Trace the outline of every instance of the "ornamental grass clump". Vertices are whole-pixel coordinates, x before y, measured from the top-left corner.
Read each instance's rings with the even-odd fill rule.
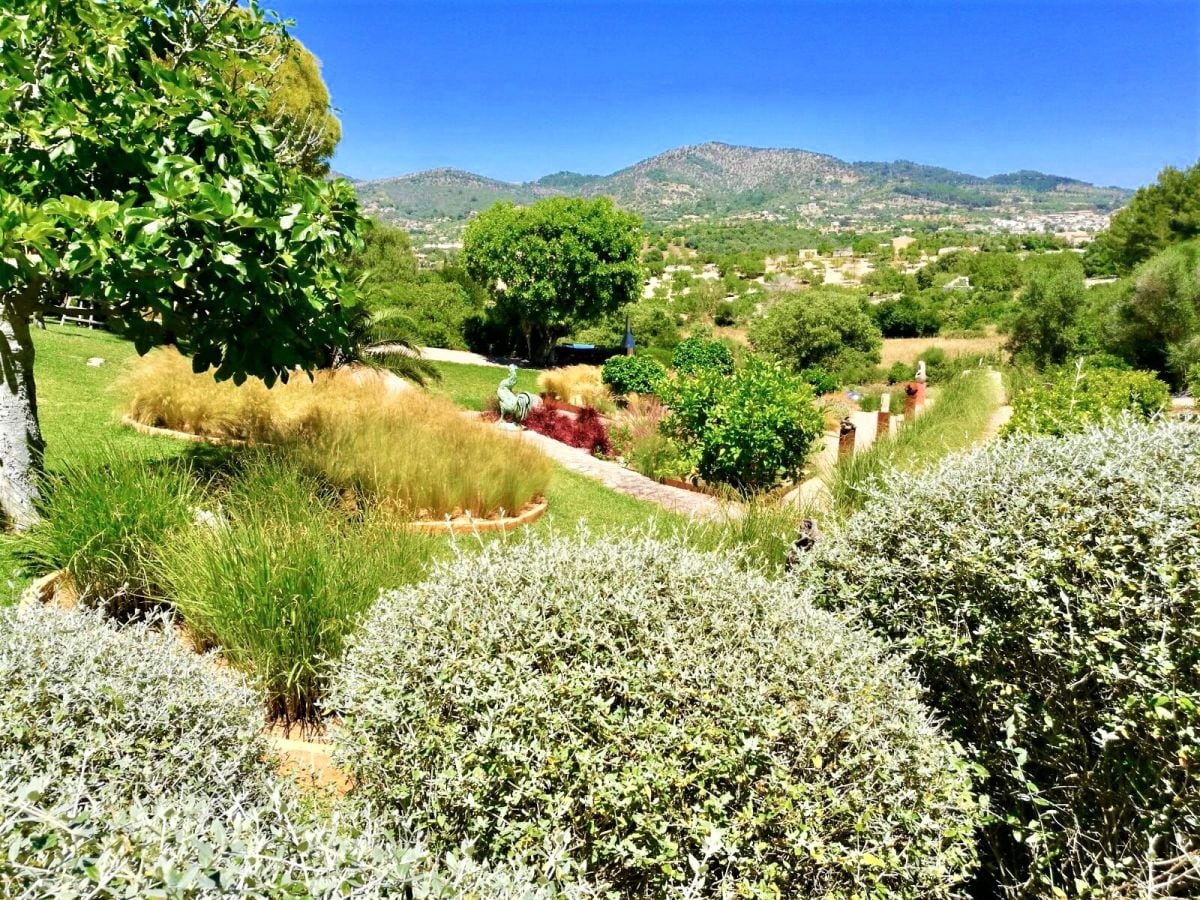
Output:
[[[451,402],[428,395],[383,371],[360,368],[317,372],[313,379],[300,374],[270,388],[254,378],[240,386],[216,381],[210,373],[194,374],[188,361],[173,350],[158,350],[148,355],[125,381],[130,416],[142,423],[220,439],[232,439],[282,448],[321,478],[414,519],[469,514],[479,518],[518,512],[546,490],[553,466],[541,453],[466,417]]]
[[[538,375],[537,384],[539,391],[546,393],[559,400],[576,406],[597,408],[603,411],[608,411],[614,408],[613,396],[601,378],[601,367],[586,365],[573,365],[546,370]]]
[[[954,736],[971,748],[983,769],[994,815],[983,832],[981,893],[1017,896],[1194,896],[1200,892],[1200,740],[1200,431],[1177,424],[1149,425],[1129,420],[1060,438],[1016,436],[946,460],[928,472],[879,483],[877,495],[832,538],[820,543],[801,576],[807,596],[823,606],[852,611],[907,653]]]
[[[221,520],[211,525],[195,525],[178,531],[158,549],[159,577],[173,606],[182,616],[193,639],[204,647],[217,647],[234,668],[246,673],[262,692],[271,718],[308,723],[318,720],[329,665],[341,654],[343,640],[353,631],[383,585],[393,586],[414,580],[437,550],[438,540],[404,531],[381,515],[353,516],[338,508],[335,495],[287,459],[263,453],[245,463],[221,501]]]
[[[211,661],[182,648],[166,623],[151,622],[116,630],[96,613],[25,606],[0,610],[0,818],[0,892],[7,898],[81,897],[306,897],[418,898],[491,897],[551,898],[593,896],[586,885],[564,894],[526,873],[474,863],[460,850],[438,859],[417,843],[398,841],[395,823],[361,817],[335,803],[313,804],[275,777],[257,695]]]
[[[176,460],[149,461],[112,446],[103,446],[85,462],[64,462],[46,478],[38,507],[42,517],[20,538],[19,549],[37,572],[66,571],[83,603],[102,606],[117,616],[140,612],[163,596],[154,571],[155,550],[168,533],[190,522],[201,499],[200,487],[188,465]]]
[[[338,758],[357,785],[352,795],[370,809],[395,813],[426,835],[434,851],[470,841],[480,858],[545,866],[551,847],[561,847],[588,876],[627,897],[949,897],[975,865],[972,841],[978,812],[962,762],[932,722],[906,669],[877,642],[839,618],[800,601],[787,586],[756,574],[735,556],[708,555],[637,532],[599,540],[582,534],[490,546],[442,566],[423,584],[383,595],[346,651],[331,700],[343,714]]]

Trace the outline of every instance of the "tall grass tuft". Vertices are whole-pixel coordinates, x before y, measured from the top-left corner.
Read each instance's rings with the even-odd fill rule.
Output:
[[[891,471],[915,473],[952,452],[968,447],[982,438],[993,414],[1002,401],[1002,394],[991,375],[985,370],[974,370],[946,382],[938,388],[936,401],[928,410],[900,428],[893,437],[878,440],[869,448],[841,461],[830,470],[827,480],[834,507],[839,514],[848,514],[859,508],[872,494],[872,486]]]
[[[349,488],[389,509],[424,518],[468,513],[479,518],[519,510],[546,489],[553,465],[536,450],[467,417],[449,401],[433,397],[379,371],[350,369],[317,373],[313,379],[298,375],[269,389],[253,378],[240,387],[215,381],[210,374],[194,374],[187,360],[174,351],[157,351],[149,355],[126,381],[130,415],[141,422],[217,438],[232,438],[284,448],[312,472],[342,488]]]
[[[560,400],[577,406],[592,407],[605,412],[612,412],[615,408],[615,402],[609,389],[601,380],[601,367],[586,365],[571,365],[543,371],[538,377],[537,382],[539,390]]]
[[[126,450],[104,444],[83,462],[67,461],[45,479],[38,522],[19,539],[21,552],[35,570],[46,572],[62,569],[69,574],[83,602],[100,607],[117,616],[133,615],[162,597],[154,566],[155,549],[167,534],[191,522],[201,501],[201,491],[189,466],[178,460],[147,461]]]
[[[344,639],[356,626],[382,586],[402,585],[418,578],[435,549],[430,538],[411,534],[374,519],[351,522],[323,493],[322,485],[297,464],[275,454],[262,454],[250,459],[223,497],[219,522],[180,529],[159,550],[159,573],[173,603],[201,647],[218,647],[232,666],[248,674],[263,690],[271,717],[287,722],[310,722],[318,719],[329,664],[340,656]]]

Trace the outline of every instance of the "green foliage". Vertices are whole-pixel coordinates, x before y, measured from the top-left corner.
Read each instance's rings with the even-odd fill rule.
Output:
[[[654,394],[658,392],[666,376],[666,370],[660,363],[645,355],[628,356],[620,355],[611,357],[602,366],[602,380],[616,394],[620,396],[631,394]]]
[[[440,861],[419,846],[397,844],[394,824],[338,808],[326,812],[275,780],[256,695],[201,657],[181,647],[168,623],[154,622],[115,631],[96,615],[25,605],[0,612],[0,816],[0,883],[12,897],[159,897],[174,900],[204,896],[275,897],[489,897],[558,898],[560,892],[538,888],[528,875],[454,859]],[[592,896],[584,887],[571,895]]]
[[[220,506],[221,520],[212,525],[180,529],[158,551],[158,573],[170,600],[202,645],[220,647],[223,656],[238,670],[249,674],[264,696],[270,716],[285,721],[317,721],[329,664],[340,656],[343,641],[356,626],[381,587],[412,581],[422,570],[430,539],[408,533],[376,515],[356,523],[321,499],[321,486],[283,458],[263,456],[247,461]]]
[[[808,382],[817,396],[828,394],[839,389],[841,382],[837,376],[818,367],[807,367],[798,373],[801,378]]]
[[[1181,382],[1190,360],[1189,343],[1200,336],[1200,241],[1191,241],[1170,247],[1138,267],[1129,282],[1109,295],[1111,305],[1101,312],[1100,330],[1104,347],[1137,367],[1159,372],[1177,384]]]
[[[492,291],[498,308],[519,324],[531,351],[534,332],[540,335],[542,352],[547,353],[557,339],[639,297],[641,288],[640,249],[642,242],[641,221],[636,215],[617,209],[607,197],[590,200],[560,197],[544,200],[522,208],[499,202],[470,222],[463,235],[463,256],[470,275]]]
[[[912,380],[915,374],[915,366],[901,361],[897,361],[890,366],[887,372],[887,380],[889,384],[895,384]]]
[[[306,47],[291,35],[279,34],[266,39],[253,65],[247,66],[239,53],[232,54],[224,63],[223,76],[239,90],[248,91],[253,86],[266,90],[268,98],[265,109],[268,118],[280,135],[280,146],[276,153],[283,161],[308,175],[323,176],[329,172],[329,161],[341,136],[341,125],[331,109],[329,92],[321,77],[320,62]]]
[[[1145,420],[1163,412],[1170,402],[1169,388],[1152,373],[1143,371],[1125,371],[1104,366],[1090,365],[1082,358],[1075,364],[1044,373],[1013,397],[1013,417],[1005,427],[1005,434],[1024,433],[1046,435],[1063,435],[1107,422],[1126,414]]]
[[[130,451],[103,444],[88,460],[63,462],[48,478],[39,507],[41,519],[18,539],[22,554],[34,570],[42,574],[62,569],[70,576],[82,600],[89,605],[100,605],[115,614],[133,613],[162,598],[154,569],[155,550],[169,532],[190,523],[201,495],[194,476],[184,464],[172,460],[150,465]]]
[[[236,53],[250,72],[261,73],[261,56],[283,33],[254,7],[234,16],[203,0],[86,0],[66,8],[46,0],[17,0],[7,8],[0,71],[0,96],[23,100],[0,104],[0,255],[12,263],[0,268],[0,295],[13,316],[30,317],[71,294],[96,302],[112,324],[132,337],[141,351],[168,338],[194,357],[198,368],[216,367],[219,377],[284,377],[296,367],[313,367],[347,344],[344,310],[355,300],[339,260],[356,245],[359,218],[352,188],[344,181],[327,182],[302,174],[276,157],[280,136],[269,129],[265,90],[239,88],[226,76],[223,60]]]
[[[1200,720],[1200,573],[1192,562],[1200,553],[1200,443],[1193,427],[1127,422],[1062,438],[1021,436],[952,457],[926,474],[882,484],[878,496],[814,554],[804,593],[823,605],[851,610],[908,655],[953,734],[976,754],[994,815],[983,834],[981,885],[1017,896],[1193,896],[1200,887],[1195,870],[1184,864],[1178,881],[1167,887],[1169,863],[1187,849],[1177,844],[1200,832],[1200,766],[1197,761]],[[1157,884],[1145,883],[1151,857],[1158,859]]]
[[[1120,273],[1127,273],[1171,244],[1200,236],[1200,162],[1183,171],[1169,166],[1160,172],[1156,183],[1140,188],[1126,207],[1113,216],[1109,230],[1096,239]]]
[[[936,335],[942,327],[942,319],[936,299],[926,294],[906,294],[899,298],[884,301],[873,305],[871,311],[883,336],[889,338],[922,337]]]
[[[882,341],[880,331],[862,299],[857,294],[833,288],[821,288],[784,296],[761,318],[752,323],[749,334],[755,349],[771,355],[795,371],[816,366],[833,372],[849,363],[878,362]]]
[[[548,843],[556,844],[617,896],[742,897],[948,896],[974,864],[969,839],[978,818],[963,767],[933,727],[903,664],[845,622],[797,602],[790,589],[755,573],[738,558],[697,553],[680,544],[630,532],[615,539],[566,538],[490,548],[443,568],[421,586],[384,595],[344,658],[333,700],[344,713],[338,757],[355,780],[359,798],[402,815],[426,833],[434,850],[469,839],[484,858],[522,860],[543,867]]]
[[[694,377],[677,379],[667,391],[666,404],[673,411],[662,427],[685,449],[694,453],[699,474],[708,480],[725,483],[745,492],[764,490],[799,474],[811,448],[823,431],[823,418],[814,405],[813,389],[803,377],[791,374],[776,365],[750,355],[742,366],[728,376],[716,370],[703,370]]]
[[[707,339],[700,337],[690,337],[675,347],[672,358],[672,367],[681,375],[691,375],[710,370],[728,375],[733,369],[734,362],[732,353],[726,345],[720,341]]]
[[[1039,367],[1061,364],[1080,347],[1081,339],[1079,322],[1086,295],[1081,269],[1076,262],[1073,267],[1040,268],[1030,272],[1018,297],[1018,307],[1012,326],[1008,348],[1013,355],[1026,358]]]

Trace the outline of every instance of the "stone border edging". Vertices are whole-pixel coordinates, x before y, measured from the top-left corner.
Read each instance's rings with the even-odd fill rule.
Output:
[[[533,522],[540,518],[548,509],[548,501],[543,498],[527,504],[524,510],[515,516],[492,519],[479,519],[471,517],[441,520],[420,520],[406,523],[402,526],[411,532],[432,534],[447,533],[458,535],[494,531],[510,531]]]
[[[519,514],[493,519],[468,516],[453,519],[431,520],[418,520],[402,523],[404,529],[415,533],[460,535],[496,531],[510,531],[535,522],[548,510],[548,502],[545,498],[530,500]],[[241,439],[207,436],[184,431],[149,425],[138,420],[129,414],[122,416],[122,423],[143,434],[197,443],[241,447],[249,446],[249,442]]]

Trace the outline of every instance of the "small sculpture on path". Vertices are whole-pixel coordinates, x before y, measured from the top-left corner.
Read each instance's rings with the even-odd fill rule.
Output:
[[[508,368],[509,372],[508,376],[500,382],[497,391],[499,403],[502,427],[514,428],[525,419],[531,409],[540,403],[540,398],[528,392],[513,393],[512,388],[516,385],[517,377],[517,366],[510,364]]]
[[[819,538],[820,532],[813,519],[804,519],[801,523],[795,540],[786,553],[785,562],[786,567],[789,571],[798,565],[805,554],[813,549]]]
[[[920,382],[926,382],[927,380],[926,365],[924,360],[919,360],[914,380]]]

